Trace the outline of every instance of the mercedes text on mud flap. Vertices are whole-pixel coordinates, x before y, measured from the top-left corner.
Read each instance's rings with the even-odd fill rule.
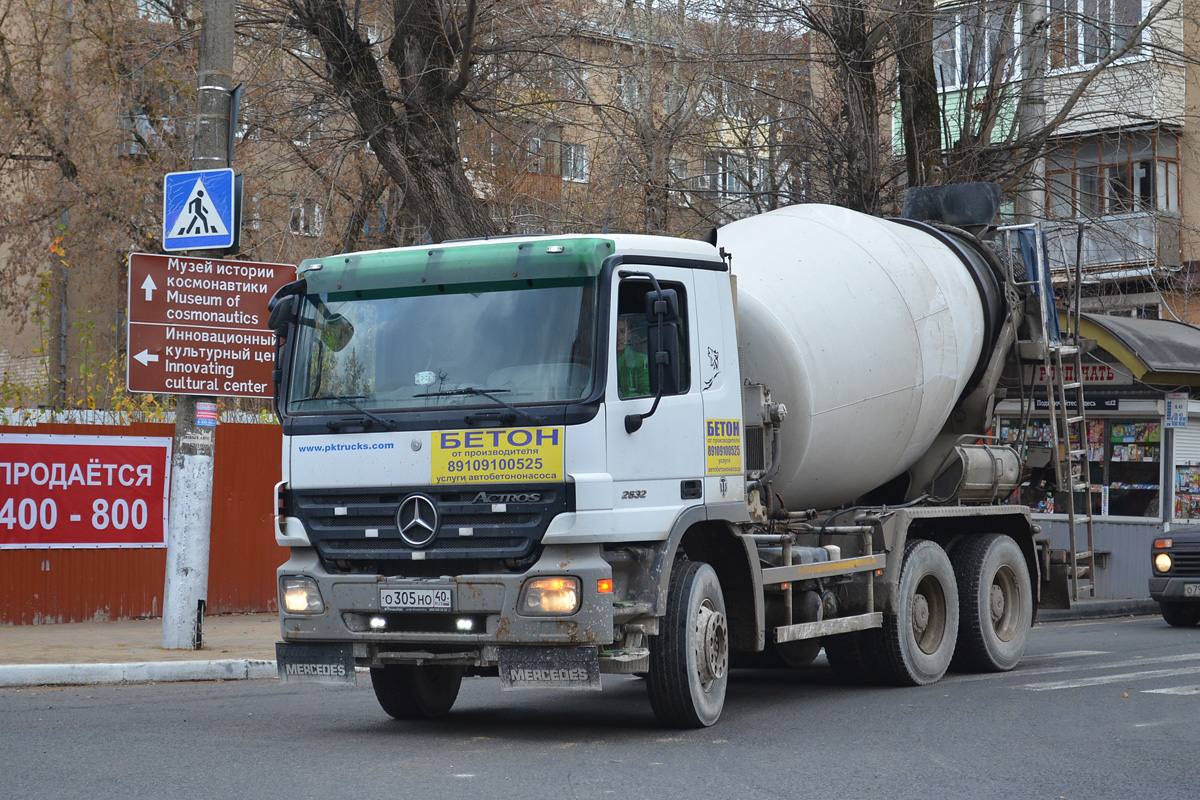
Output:
[[[711,726],[721,715],[731,668],[743,663],[784,668],[808,664],[823,646],[834,669],[852,679],[918,685],[937,681],[952,662],[978,670],[1011,670],[1025,653],[1040,583],[1029,510],[1002,503],[1021,479],[1016,451],[985,436],[1000,380],[1022,376],[1017,347],[1030,337],[1027,294],[986,242],[962,230],[874,218],[827,206],[796,206],[727,225],[706,242],[637,235],[526,237],[378,251],[304,261],[292,283],[272,300],[271,325],[278,335],[276,408],[285,431],[275,536],[291,555],[279,571],[282,680],[342,680],[338,664],[368,668],[379,703],[394,718],[430,718],[450,711],[465,676],[494,676],[505,689],[600,689],[602,674],[644,674],[652,711],[668,726]]]

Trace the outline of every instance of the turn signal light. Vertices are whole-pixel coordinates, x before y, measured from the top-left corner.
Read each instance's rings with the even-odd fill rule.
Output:
[[[523,588],[518,606],[520,613],[526,615],[567,615],[575,613],[580,605],[580,584],[577,577],[546,577],[533,579],[527,582]]]
[[[602,594],[613,593],[613,583],[612,579],[598,579],[597,584],[597,589],[598,593]]]
[[[1173,547],[1173,540],[1169,538],[1154,539],[1153,546],[1154,549],[1165,549]]]

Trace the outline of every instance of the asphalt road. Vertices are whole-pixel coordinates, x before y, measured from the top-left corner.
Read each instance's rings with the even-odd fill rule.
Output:
[[[822,659],[798,672],[735,671],[724,715],[713,729],[674,732],[656,727],[641,680],[607,675],[603,693],[500,692],[496,679],[468,679],[450,718],[432,723],[394,723],[380,712],[367,679],[347,688],[283,685],[274,681],[0,690],[0,796],[16,798],[220,797],[299,798],[599,798],[1051,798],[1195,798],[1200,770],[1200,629],[1171,629],[1156,616],[1038,625],[1027,658],[1015,672],[997,675],[951,675],[937,685],[913,689],[847,687],[838,684]]]

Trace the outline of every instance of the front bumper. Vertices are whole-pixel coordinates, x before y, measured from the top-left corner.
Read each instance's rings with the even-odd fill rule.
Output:
[[[1181,577],[1177,576],[1150,577],[1149,583],[1150,597],[1157,602],[1200,603],[1200,589],[1191,589],[1190,591],[1197,594],[1187,595],[1187,586],[1200,586],[1200,576]]]
[[[601,557],[599,545],[547,546],[538,562],[526,572],[415,579],[359,574],[327,573],[313,549],[292,548],[290,560],[278,569],[279,577],[301,575],[315,579],[325,603],[324,613],[306,616],[281,610],[281,631],[284,642],[297,643],[335,642],[352,644],[355,662],[360,666],[450,661],[483,667],[495,665],[499,645],[610,645],[614,635],[613,595],[598,593],[598,580],[612,578],[612,567]],[[531,577],[567,575],[579,578],[582,592],[580,608],[569,616],[526,616],[516,612],[521,588]],[[454,590],[453,607],[447,611],[406,612],[380,610],[381,588],[425,588],[450,585]],[[371,630],[369,619],[382,618],[387,624],[383,630]],[[459,630],[454,624],[459,620],[471,620],[471,630]]]

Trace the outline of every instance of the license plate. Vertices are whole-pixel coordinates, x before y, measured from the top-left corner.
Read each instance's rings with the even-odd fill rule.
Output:
[[[414,610],[437,611],[451,611],[453,604],[453,588],[447,587],[392,588],[380,588],[380,609],[386,611],[405,611]]]
[[[1200,583],[1191,583],[1184,586],[1183,596],[1188,597],[1200,597]]]

